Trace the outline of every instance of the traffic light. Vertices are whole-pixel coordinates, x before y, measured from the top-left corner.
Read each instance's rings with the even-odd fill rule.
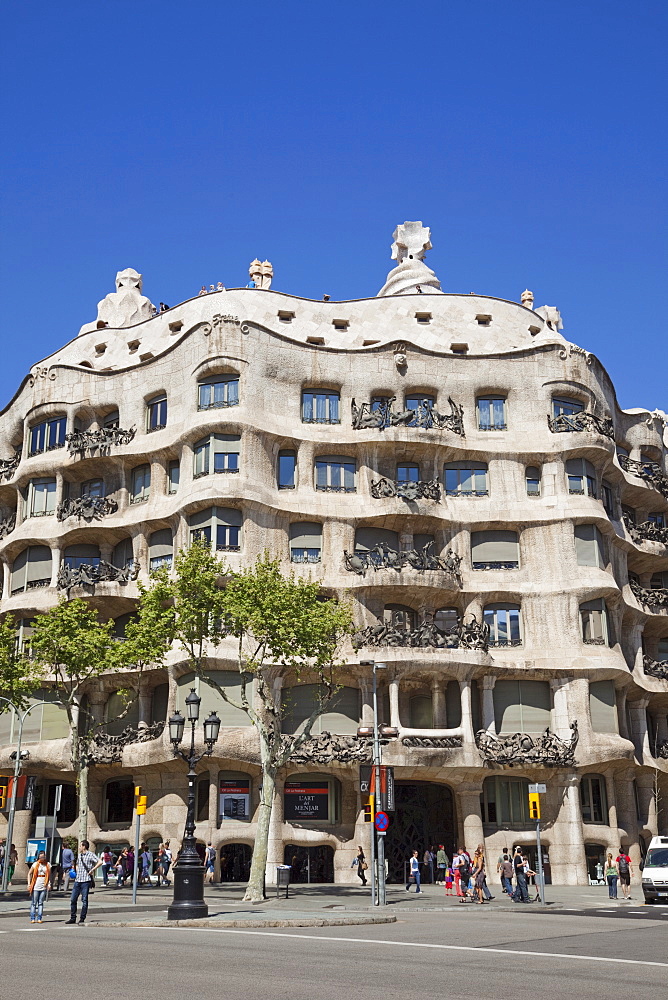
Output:
[[[374,795],[370,794],[368,800],[364,805],[364,823],[370,823],[374,822],[375,815],[374,804]]]
[[[8,787],[7,783],[0,783],[0,811],[4,811],[7,807]]]
[[[531,820],[540,820],[540,793],[529,793],[528,797],[529,801],[529,815]]]
[[[147,796],[141,794],[141,786],[136,785],[134,790],[135,798],[135,807],[136,815],[144,815],[146,812]]]

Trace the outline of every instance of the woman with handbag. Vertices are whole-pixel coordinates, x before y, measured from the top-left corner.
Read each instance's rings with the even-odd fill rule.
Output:
[[[42,922],[44,901],[46,897],[50,878],[50,866],[46,859],[45,851],[40,851],[36,860],[30,869],[28,877],[28,892],[31,898],[30,919],[31,923]]]
[[[365,873],[368,867],[362,846],[358,846],[358,853],[351,867],[357,864],[357,874],[361,881],[363,886],[367,886],[367,881]]]

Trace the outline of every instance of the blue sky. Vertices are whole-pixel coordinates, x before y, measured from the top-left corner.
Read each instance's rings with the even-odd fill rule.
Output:
[[[668,407],[665,318],[666,226],[665,202],[666,114],[664,65],[668,15],[666,2],[514,2],[374,2],[302,3],[145,0],[71,0],[61,5],[34,0],[5,9],[3,20],[2,303],[4,365],[0,368],[0,407],[12,396],[29,366],[73,337],[112,286],[116,271],[130,265],[144,274],[144,294],[172,305],[196,293],[202,283],[244,284],[253,257],[273,261],[276,288],[308,297],[356,298],[376,294],[390,266],[389,247],[395,224],[417,218],[431,227],[434,247],[427,259],[447,291],[480,293],[518,300],[524,287],[563,312],[565,336],[596,353],[613,376],[621,406]]]

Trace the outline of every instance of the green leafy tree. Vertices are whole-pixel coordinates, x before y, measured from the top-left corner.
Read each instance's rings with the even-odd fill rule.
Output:
[[[11,615],[6,615],[0,621],[0,697],[12,702],[18,709],[25,709],[31,696],[40,685],[41,677],[41,668],[30,656],[29,650],[20,644],[17,634],[17,623]],[[11,709],[6,701],[0,701],[0,714]]]
[[[136,616],[126,625],[126,639],[121,642],[114,638],[114,620],[101,621],[97,611],[86,601],[81,599],[67,600],[62,598],[56,606],[35,619],[31,644],[32,655],[41,668],[49,686],[65,709],[70,730],[73,767],[76,775],[79,795],[79,838],[86,838],[88,821],[88,788],[90,767],[95,764],[95,735],[107,722],[125,718],[138,694],[139,676],[146,665],[162,662],[170,644],[169,634],[164,631],[165,620],[169,615],[140,598]],[[119,689],[125,705],[115,719],[95,722],[84,710],[84,699],[91,682],[103,675],[122,670],[132,670],[130,684]]]
[[[332,600],[321,601],[319,585],[282,574],[278,563],[264,556],[253,567],[238,573],[229,572],[204,542],[197,542],[177,556],[173,578],[160,571],[153,583],[153,599],[159,606],[171,601],[174,611],[173,638],[185,653],[193,671],[218,692],[227,703],[244,711],[258,734],[262,775],[260,805],[251,872],[245,899],[251,901],[263,900],[270,822],[277,773],[310,736],[316,719],[325,711],[338,689],[336,681],[336,656],[341,639],[352,631],[351,609]],[[281,675],[289,675],[298,683],[303,679],[315,685],[314,709],[297,736],[282,734],[283,706],[279,688],[274,682]],[[208,658],[223,640],[230,637],[236,638],[236,658],[240,681],[237,700],[207,673]]]

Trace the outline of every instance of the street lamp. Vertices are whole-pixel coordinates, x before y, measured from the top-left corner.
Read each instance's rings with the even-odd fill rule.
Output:
[[[178,711],[169,718],[169,734],[174,756],[180,756],[189,766],[187,812],[184,836],[179,857],[174,866],[174,890],[173,901],[167,912],[167,920],[198,919],[208,916],[208,907],[203,899],[204,867],[197,852],[195,836],[195,813],[196,765],[205,756],[211,755],[218,738],[221,722],[216,712],[212,712],[203,723],[205,750],[199,754],[195,750],[195,729],[199,716],[201,699],[193,688],[185,700],[187,720],[191,725],[191,736],[189,753],[179,749],[184,735],[186,719]]]
[[[5,861],[3,868],[0,892],[7,893],[9,866],[8,861],[11,850],[15,815],[18,782],[20,775],[22,762],[29,756],[28,752],[21,750],[23,727],[26,718],[33,709],[46,704],[54,704],[54,702],[39,701],[30,706],[23,712],[11,701],[4,697],[0,697],[0,701],[5,702],[13,711],[18,721],[18,733],[16,749],[10,756],[15,764],[8,816],[6,839]]]
[[[373,660],[361,660],[359,666],[371,666],[373,670],[373,767],[375,782],[374,794],[375,810],[381,802],[381,756],[380,729],[384,730],[383,735],[388,736],[394,736],[399,735],[394,727],[387,726],[379,727],[378,714],[377,685],[377,671],[387,669],[387,665]],[[374,830],[376,834],[372,834],[372,866],[374,860],[373,855],[377,854],[377,893],[375,889],[375,878],[372,877],[372,904],[386,906],[385,862],[385,831]],[[367,727],[361,727],[358,731],[358,735],[370,735]]]

